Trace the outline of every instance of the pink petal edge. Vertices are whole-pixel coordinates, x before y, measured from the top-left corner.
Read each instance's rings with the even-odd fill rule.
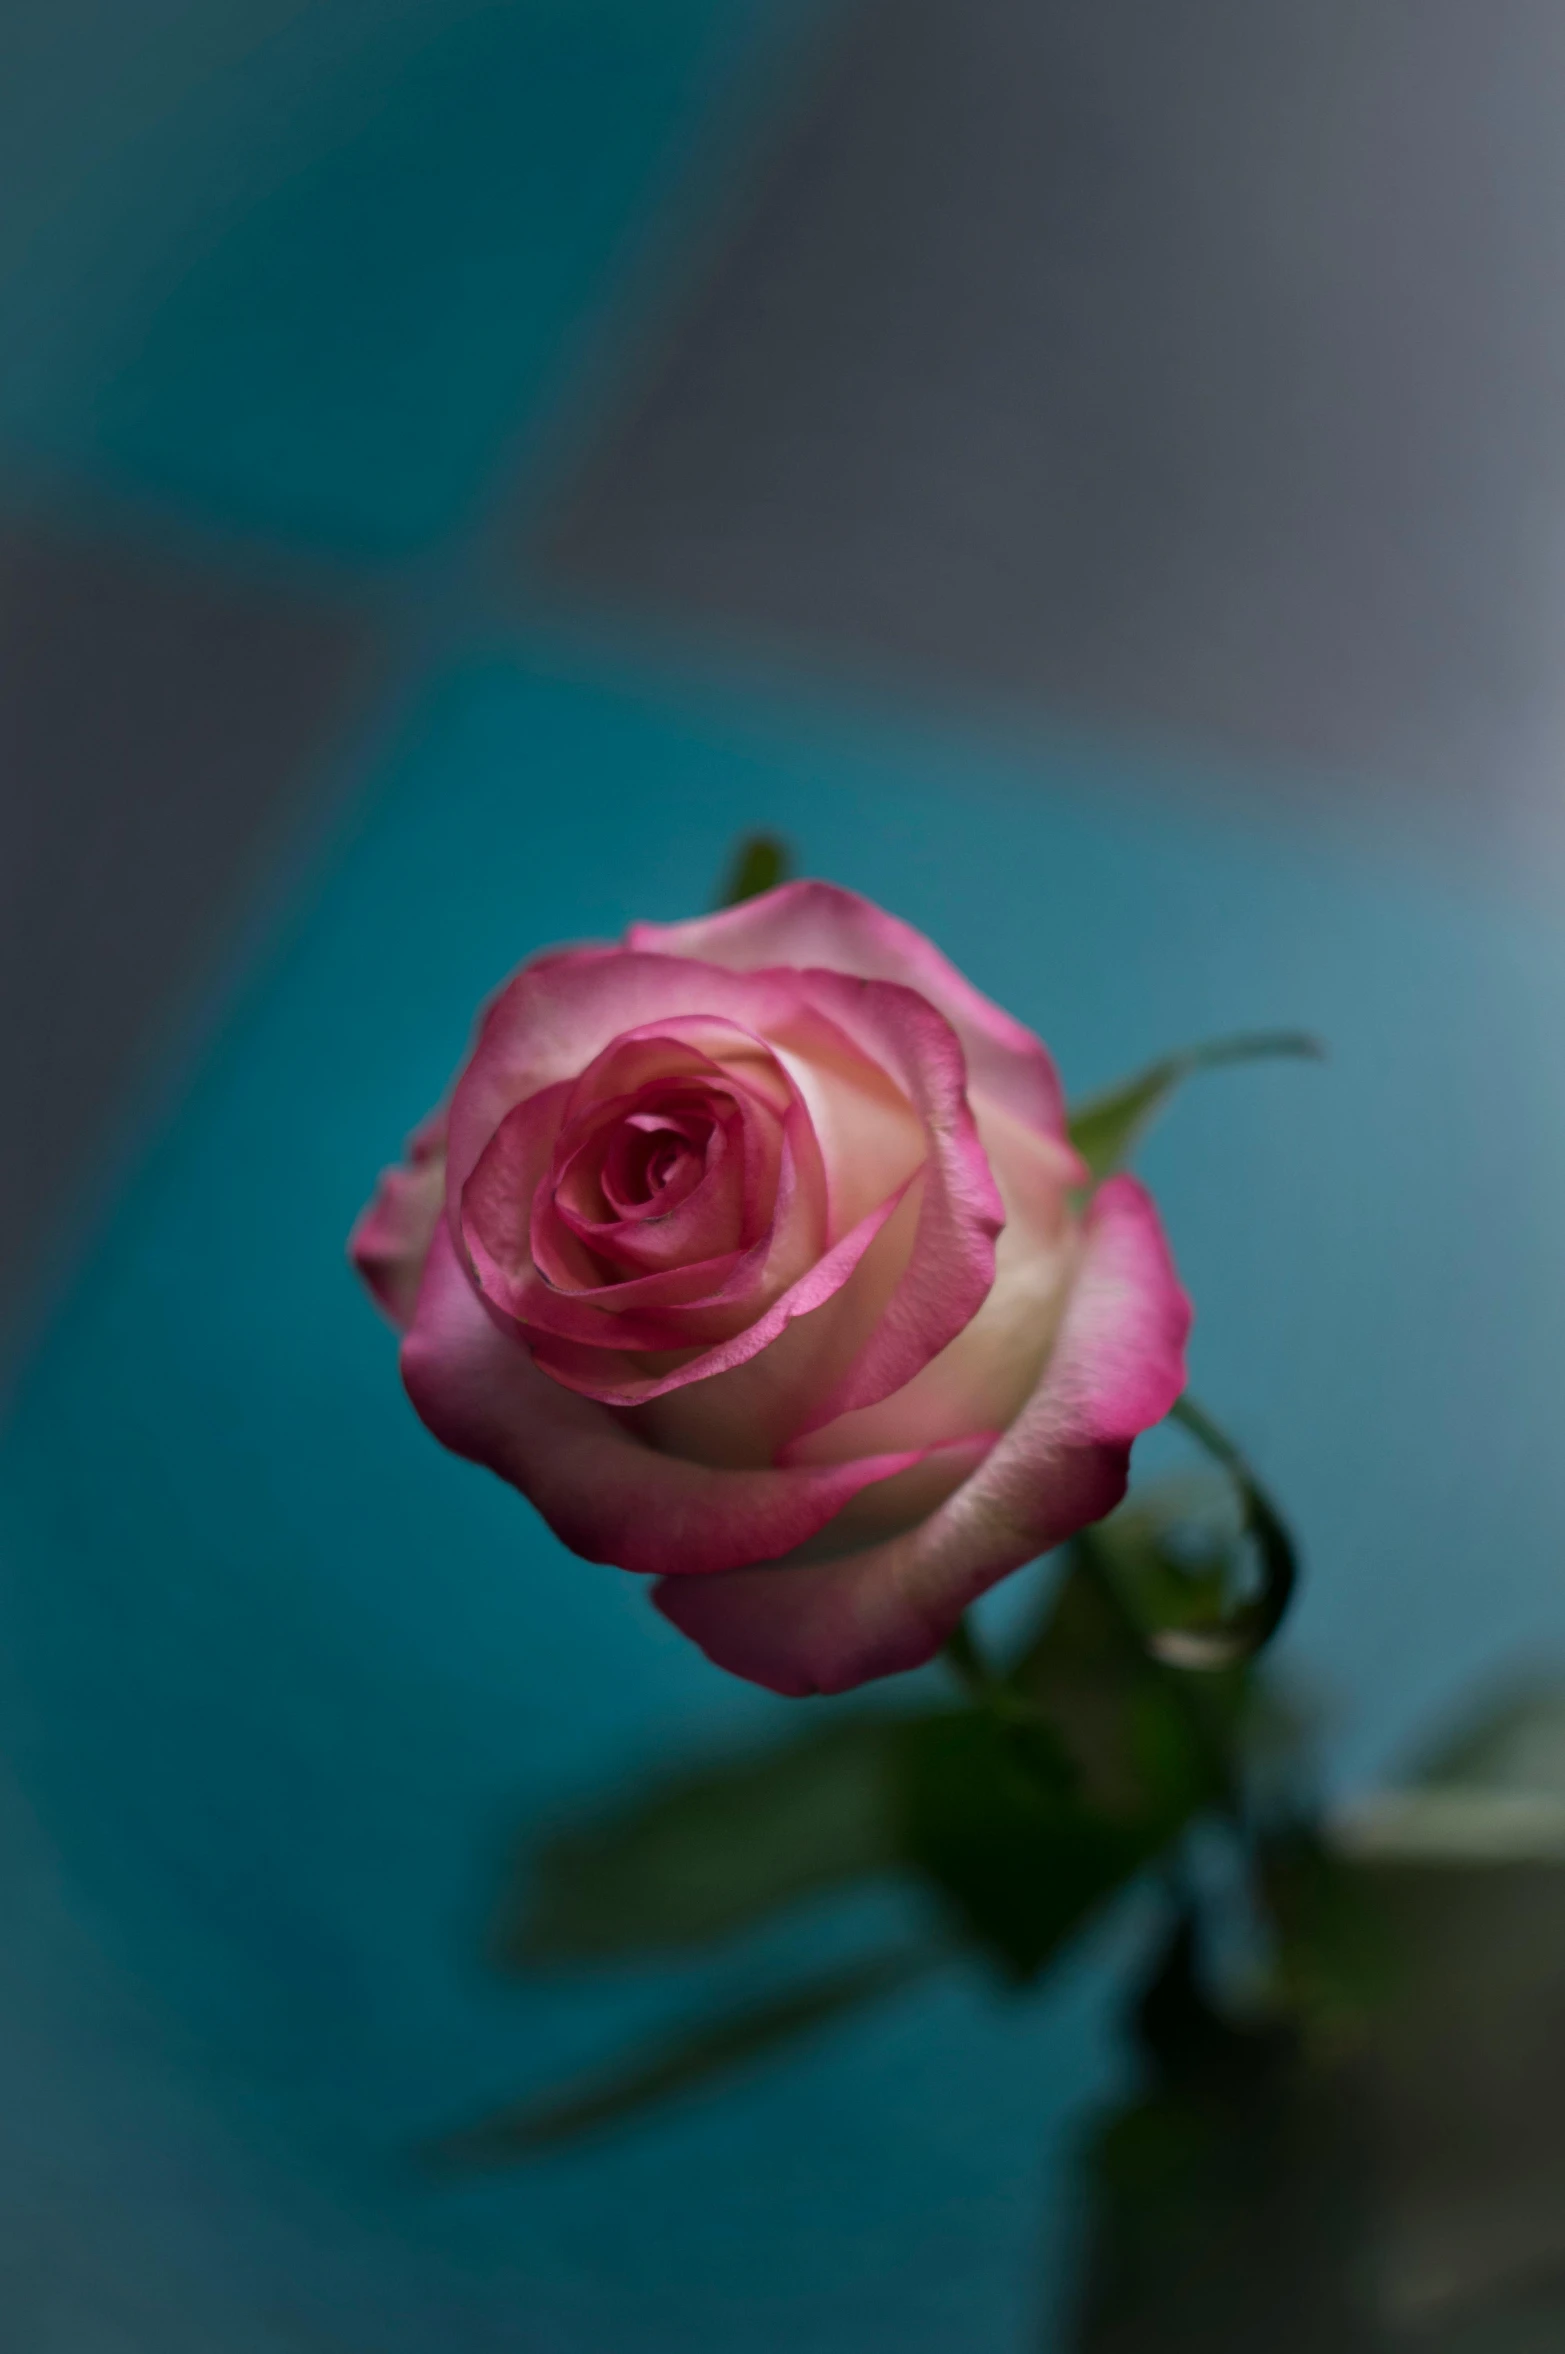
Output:
[[[711,915],[665,925],[637,922],[627,929],[626,944],[630,949],[703,960],[734,970],[814,966],[861,978],[897,982],[913,988],[946,1017],[961,1040],[973,1084],[1030,1125],[1062,1139],[1067,1129],[1063,1095],[1053,1061],[1039,1038],[975,987],[923,934],[857,893],[820,881],[803,878]]]
[[[905,984],[859,980],[811,968],[799,976],[812,1000],[858,1049],[889,1071],[917,1111],[929,1140],[918,1224],[908,1262],[887,1305],[852,1365],[795,1429],[795,1438],[893,1394],[938,1355],[975,1317],[994,1283],[997,1239],[1005,1223],[1004,1205],[967,1100],[967,1074],[959,1040],[945,1016]]]
[[[371,1199],[352,1228],[347,1245],[348,1258],[385,1317],[401,1331],[412,1319],[429,1247],[443,1207],[445,1190],[444,1157],[446,1118],[443,1107],[430,1114],[408,1139],[405,1163],[382,1171]]]
[[[562,1541],[587,1558],[682,1584],[773,1559],[810,1540],[860,1490],[912,1466],[927,1450],[912,1450],[811,1470],[716,1470],[655,1451],[628,1431],[610,1410],[563,1387],[534,1365],[526,1349],[498,1328],[465,1275],[444,1221],[433,1239],[414,1322],[402,1342],[402,1374],[413,1405],[436,1439],[455,1453],[486,1466],[527,1496]]]
[[[831,1563],[775,1563],[698,1582],[664,1580],[653,1593],[657,1608],[721,1667],[787,1696],[836,1692],[925,1663],[934,1656],[967,1606],[994,1583],[1113,1509],[1124,1494],[1133,1439],[1165,1416],[1185,1385],[1184,1353],[1191,1317],[1154,1204],[1137,1179],[1120,1175],[1101,1187],[1084,1221],[1083,1254],[1054,1347],[1035,1393],[1004,1437],[952,1498],[908,1534]]]

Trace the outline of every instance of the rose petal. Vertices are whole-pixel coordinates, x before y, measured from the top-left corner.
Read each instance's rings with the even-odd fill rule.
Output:
[[[902,983],[917,991],[946,1017],[962,1042],[972,1086],[1036,1129],[1063,1138],[1066,1128],[1063,1098],[1052,1059],[1037,1036],[980,993],[922,934],[859,895],[823,882],[801,879],[717,913],[668,925],[633,923],[625,937],[629,948],[684,958],[696,958],[736,970],[817,966],[848,975]]]
[[[508,1311],[512,1297],[528,1280],[535,1280],[535,1201],[551,1169],[571,1090],[564,1082],[543,1089],[512,1108],[477,1161],[451,1219],[481,1288],[497,1307]],[[587,1254],[568,1234],[562,1238],[568,1263],[546,1265],[546,1275],[562,1287],[599,1280]]]
[[[1005,1213],[966,1100],[961,1050],[949,1025],[920,996],[905,987],[813,971],[778,978],[795,985],[771,1027],[790,1072],[804,1047],[864,1061],[910,1106],[927,1155],[921,1167],[746,1328],[718,1338],[701,1356],[672,1365],[602,1364],[581,1348],[561,1348],[547,1333],[576,1344],[590,1339],[555,1299],[529,1307],[528,1324],[539,1363],[566,1384],[609,1404],[643,1406],[699,1383],[686,1413],[658,1426],[661,1443],[698,1459],[710,1456],[700,1428],[709,1419],[724,1431],[723,1455],[747,1410],[723,1395],[728,1379],[743,1372],[749,1391],[764,1390],[763,1423],[770,1448],[897,1391],[946,1347],[979,1310],[994,1281],[995,1241]],[[774,1407],[784,1393],[772,1376],[771,1351],[789,1348],[786,1423],[779,1427]],[[660,1337],[669,1349],[692,1324],[688,1311],[678,1323],[671,1313]],[[638,1349],[659,1345],[628,1328],[626,1344]]]
[[[917,992],[899,984],[859,980],[812,969],[798,977],[813,1001],[865,1056],[892,1077],[918,1114],[927,1139],[918,1224],[907,1262],[850,1366],[829,1390],[817,1394],[795,1429],[800,1436],[852,1410],[876,1403],[907,1383],[960,1333],[978,1311],[994,1282],[997,1238],[1006,1215],[968,1101],[962,1050],[949,1023]]]
[[[471,1274],[488,1303],[568,1385],[609,1402],[625,1403],[671,1382],[700,1378],[704,1351],[714,1351],[709,1371],[755,1351],[794,1314],[836,1288],[874,1230],[870,1225],[824,1255],[824,1187],[807,1118],[796,1104],[783,1121],[773,1221],[754,1244],[705,1260],[605,1282],[582,1245],[559,1221],[535,1214],[531,1222],[532,1255],[506,1261],[491,1246],[509,1242],[508,1217],[532,1189],[556,1087],[514,1108],[477,1164],[461,1199],[459,1237]],[[681,1368],[650,1367],[625,1353],[684,1353]]]
[[[904,1471],[919,1459],[916,1450],[811,1471],[716,1471],[656,1453],[604,1408],[563,1388],[533,1364],[525,1348],[497,1327],[471,1286],[443,1221],[431,1248],[414,1321],[402,1344],[402,1373],[411,1401],[433,1435],[451,1451],[487,1466],[527,1496],[566,1545],[587,1558],[666,1578],[690,1579],[770,1559],[807,1541],[863,1488]]]
[[[634,1422],[661,1450],[713,1465],[747,1466],[780,1461],[815,1403],[838,1386],[860,1353],[906,1268],[918,1225],[923,1189],[922,1171],[910,1183],[839,1288],[812,1311],[795,1316],[759,1353],[694,1386],[670,1388],[636,1409]],[[879,1453],[874,1446],[849,1452]]]
[[[654,1596],[658,1608],[722,1667],[782,1693],[834,1692],[922,1664],[934,1655],[968,1605],[995,1582],[1112,1509],[1124,1493],[1132,1440],[1166,1414],[1182,1390],[1190,1308],[1175,1273],[1155,1207],[1136,1179],[1121,1175],[1102,1186],[1085,1220],[1082,1258],[1040,1386],[1011,1428],[952,1497],[911,1533],[832,1563],[784,1562],[704,1581],[664,1580]]]
[[[874,1405],[849,1412],[787,1445],[779,1459],[799,1463],[835,1462],[891,1445],[937,1445],[973,1432],[1006,1429],[1035,1388],[1068,1292],[1078,1244],[1068,1191],[1074,1174],[1072,1156],[1054,1141],[986,1105],[979,1118],[980,1135],[1004,1203],[1007,1221],[997,1241],[994,1282],[973,1320],[908,1382]]]
[[[826,1527],[793,1554],[785,1565],[836,1562],[911,1530],[926,1519],[968,1480],[999,1440],[1001,1432],[987,1430],[931,1445],[909,1469],[862,1489]]]
[[[373,1195],[349,1236],[349,1259],[389,1321],[403,1329],[413,1316],[424,1265],[444,1201],[446,1116],[443,1108],[430,1115],[408,1140],[406,1163],[382,1172]]]
[[[726,1117],[713,1116],[710,1133],[697,1148],[686,1143],[672,1176],[646,1204],[606,1202],[607,1216],[588,1219],[574,1206],[572,1196],[583,1190],[577,1166],[563,1170],[552,1201],[543,1209],[538,1223],[558,1221],[607,1269],[629,1278],[656,1273],[750,1247],[764,1236],[770,1223],[782,1142],[774,1130],[764,1151],[752,1133],[755,1123],[730,1110]],[[604,1177],[606,1192],[625,1163],[623,1128],[613,1141],[616,1159]],[[578,1168],[601,1144],[595,1138],[577,1150]]]
[[[775,975],[788,992],[785,1004],[769,1013],[768,1037],[807,1109],[827,1176],[829,1233],[834,1241],[862,1220],[874,1207],[902,1189],[928,1156],[929,1140],[919,1105],[870,1047],[850,1036],[824,1012],[820,1000],[829,993],[832,976],[820,976],[826,987],[813,991],[809,974]]]
[[[567,1120],[572,1126],[608,1100],[637,1092],[644,1086],[683,1069],[704,1076],[722,1073],[734,1084],[754,1095],[780,1116],[792,1097],[770,1047],[752,1030],[731,1020],[707,1017],[669,1016],[657,1022],[619,1032],[582,1072],[573,1088]]]
[[[763,1040],[805,1002],[794,976],[739,974],[677,958],[620,951],[573,954],[524,967],[492,1002],[453,1097],[450,1118],[448,1200],[454,1207],[476,1162],[506,1114],[517,1104],[559,1081],[577,1082],[601,1053],[627,1033],[688,1020],[702,1033],[713,1021],[734,1026]]]
[[[837,1382],[814,1392],[792,1434],[875,1402],[911,1379],[976,1314],[994,1278],[994,1241],[1004,1214],[967,1104],[963,1052],[949,1023],[914,989],[820,970],[736,973],[678,958],[627,953],[576,958],[521,973],[496,1002],[453,1101],[447,1195],[460,1233],[462,1189],[508,1112],[532,1092],[578,1078],[584,1065],[626,1029],[683,1018],[733,1023],[775,1044],[801,1093],[814,1089],[812,1113],[834,1136],[827,1188],[832,1248],[800,1265],[781,1286],[771,1257],[762,1282],[752,1261],[720,1271],[727,1291],[705,1303],[716,1319],[697,1326],[690,1287],[614,1304],[626,1327],[611,1334],[582,1319],[560,1287],[505,1270],[527,1295],[499,1286],[467,1233],[471,1261],[497,1305],[539,1335],[539,1358],[557,1378],[601,1399],[628,1406],[744,1364],[772,1342],[790,1321],[823,1305],[859,1263],[921,1160],[918,1231]],[[585,1353],[605,1345],[662,1355],[662,1364],[595,1371]],[[841,1218],[896,1176],[904,1181],[842,1231]],[[628,1325],[646,1309],[661,1321]],[[692,1343],[717,1355],[682,1355]]]
[[[650,1273],[748,1246],[764,1237],[773,1220],[785,1124],[771,1104],[732,1079],[721,1066],[704,1062],[698,1070],[674,1069],[665,1081],[649,1081],[635,1093],[605,1102],[563,1128],[547,1188],[540,1195],[534,1212],[535,1258],[544,1265],[535,1240],[541,1227],[558,1219],[605,1264],[628,1274]],[[679,1165],[671,1179],[637,1202],[625,1198],[624,1185],[639,1146],[641,1161],[659,1138],[677,1148]]]
[[[795,1323],[804,1321],[841,1293],[901,1204],[897,1196],[875,1208],[854,1230],[826,1252],[763,1311],[726,1336],[671,1365],[648,1364],[647,1355],[657,1356],[657,1346],[636,1338],[634,1352],[617,1353],[560,1331],[564,1312],[553,1309],[551,1323],[530,1322],[525,1328],[536,1361],[566,1386],[596,1400],[623,1408],[639,1407],[684,1389],[702,1387],[693,1409],[699,1423],[706,1406],[708,1384],[763,1357]],[[725,1293],[714,1293],[711,1301],[668,1312],[664,1328],[671,1335],[700,1329],[714,1320],[725,1304]],[[736,1292],[749,1266],[742,1261],[731,1279]],[[633,1337],[648,1328],[625,1320]]]

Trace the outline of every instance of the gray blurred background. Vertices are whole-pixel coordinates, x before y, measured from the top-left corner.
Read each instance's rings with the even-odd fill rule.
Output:
[[[504,254],[539,159],[491,157],[454,191],[448,147],[473,134],[445,54],[460,35],[516,76],[515,139],[529,140],[527,32],[558,9],[407,0],[10,2],[0,29],[0,677],[7,996],[32,1006],[0,1039],[14,1137],[4,1161],[0,1292],[18,1301],[99,1121],[212,972],[258,868],[326,785],[333,734],[356,709],[385,617],[563,607],[661,634],[1015,726],[1033,713],[1176,741],[1196,791],[1281,797],[1334,823],[1495,866],[1512,882],[1557,856],[1565,619],[1565,18],[1552,0],[1189,0],[898,0],[734,14],[674,121],[635,122],[646,47],[598,0],[578,46],[585,132],[653,152],[658,203],[560,266],[587,278],[562,322],[532,255]],[[355,353],[340,299],[357,272],[380,278],[379,336],[440,334],[439,270],[483,277],[477,296],[536,306],[564,352],[542,398],[492,332],[463,345],[477,388],[410,382],[402,415],[353,424],[377,351]],[[243,283],[202,286],[216,244],[310,202],[342,249],[318,316],[253,255]],[[393,222],[358,219],[325,168],[416,94],[421,42],[432,64]],[[396,279],[403,226],[429,243]],[[564,211],[560,248],[588,239]]]

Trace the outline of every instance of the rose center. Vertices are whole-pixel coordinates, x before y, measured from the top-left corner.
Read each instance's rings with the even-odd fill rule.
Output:
[[[710,1166],[717,1124],[708,1110],[656,1106],[629,1113],[614,1130],[603,1161],[600,1180],[606,1203],[615,1216],[642,1219],[672,1210],[700,1182]]]

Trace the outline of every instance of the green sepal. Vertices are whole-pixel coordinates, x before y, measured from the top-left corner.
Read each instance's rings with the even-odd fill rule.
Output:
[[[1280,1057],[1323,1059],[1321,1043],[1306,1033],[1289,1031],[1236,1035],[1166,1056],[1129,1079],[1093,1096],[1070,1113],[1070,1139],[1097,1182],[1127,1163],[1144,1133],[1172,1093],[1187,1079],[1199,1072],[1239,1062]]]
[[[771,890],[791,878],[793,864],[789,847],[781,837],[763,831],[744,836],[735,848],[716,903],[719,909],[733,906]]]

